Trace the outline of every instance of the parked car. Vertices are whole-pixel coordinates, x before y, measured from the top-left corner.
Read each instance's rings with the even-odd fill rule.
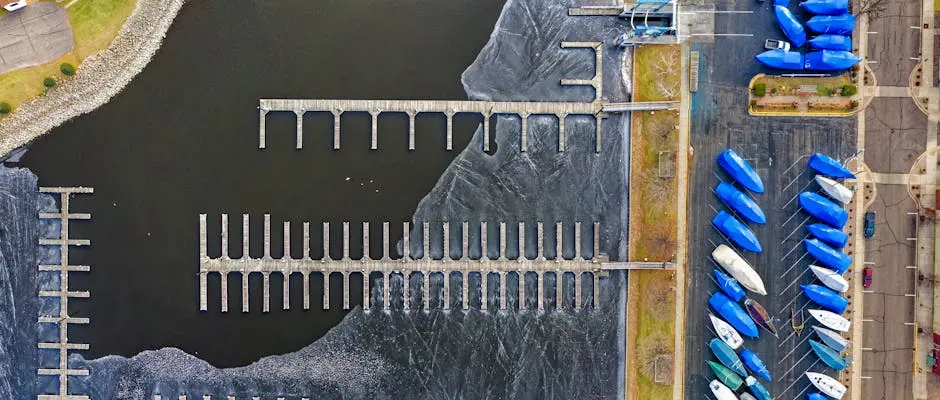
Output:
[[[872,285],[873,277],[873,272],[871,267],[865,267],[863,271],[863,286],[864,288],[868,288]]]
[[[865,213],[864,220],[864,235],[866,238],[870,238],[874,235],[875,231],[875,212],[871,211]]]
[[[764,47],[769,50],[779,49],[785,51],[789,51],[791,47],[790,43],[785,41],[770,39],[766,39]]]

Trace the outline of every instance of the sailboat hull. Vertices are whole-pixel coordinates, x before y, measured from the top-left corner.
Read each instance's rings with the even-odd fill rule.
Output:
[[[810,265],[810,269],[819,281],[829,288],[838,292],[846,292],[848,289],[848,282],[840,275],[836,272],[830,269],[813,265]]]
[[[841,371],[845,369],[847,364],[844,358],[839,353],[825,345],[814,340],[809,340],[812,349],[817,356],[827,365],[837,371]]]
[[[776,337],[777,335],[777,330],[773,322],[771,317],[764,307],[752,299],[747,299],[745,302],[745,307],[752,320],[759,326],[763,328]]]
[[[739,333],[731,325],[712,314],[709,312],[709,317],[719,339],[720,339],[733,349],[739,349],[743,344],[743,339]]]
[[[828,328],[840,332],[847,332],[851,326],[851,322],[839,315],[826,310],[816,309],[809,310],[812,317]]]

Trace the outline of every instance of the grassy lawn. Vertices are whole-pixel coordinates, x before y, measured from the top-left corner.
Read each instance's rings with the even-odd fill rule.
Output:
[[[673,391],[672,380],[672,367],[675,336],[674,316],[676,311],[674,272],[650,270],[644,271],[636,270],[630,272],[628,293],[630,294],[628,314],[633,324],[628,340],[630,359],[630,380],[628,387],[632,392],[631,398],[639,400],[655,400],[672,398]],[[654,361],[658,356],[662,356],[661,377],[667,377],[668,383],[654,383]]]
[[[85,58],[106,48],[117,34],[136,5],[135,0],[80,0],[67,10],[72,28],[75,45],[74,49],[53,62],[10,72],[0,75],[0,100],[10,103],[14,108],[27,101],[44,93],[43,78],[50,77],[60,80],[65,78],[59,69],[60,64],[66,62],[78,67]]]
[[[637,261],[668,261],[675,258],[677,241],[677,197],[678,187],[675,172],[677,168],[675,157],[678,144],[678,111],[640,111],[632,114],[631,143],[630,250],[630,259]],[[680,47],[676,45],[652,45],[638,47],[634,56],[634,101],[652,101],[675,100],[679,97],[680,77]]]

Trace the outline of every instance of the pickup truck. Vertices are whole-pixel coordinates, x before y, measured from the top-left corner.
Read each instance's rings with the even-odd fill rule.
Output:
[[[784,41],[771,39],[767,39],[764,45],[765,49],[771,50],[778,49],[785,51],[790,51],[790,43]]]

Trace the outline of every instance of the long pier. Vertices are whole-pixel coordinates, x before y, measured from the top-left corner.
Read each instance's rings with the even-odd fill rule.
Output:
[[[350,308],[350,273],[361,273],[365,279],[364,287],[369,288],[369,277],[374,274],[382,274],[383,308],[389,308],[389,277],[395,274],[404,278],[404,309],[410,309],[412,292],[421,293],[424,309],[430,309],[430,274],[443,274],[444,309],[450,309],[450,278],[452,274],[462,274],[462,296],[458,308],[468,309],[468,278],[471,273],[481,273],[481,309],[487,309],[491,301],[501,310],[508,309],[507,288],[507,275],[514,272],[519,278],[529,271],[538,274],[537,309],[546,308],[545,274],[554,274],[556,283],[554,289],[555,305],[563,304],[563,275],[569,273],[574,275],[574,308],[582,308],[582,279],[591,279],[593,283],[591,294],[594,308],[599,307],[599,278],[610,269],[644,268],[670,268],[667,264],[648,263],[640,264],[609,262],[599,249],[599,223],[590,224],[593,231],[588,240],[582,240],[582,223],[574,223],[574,253],[571,259],[563,258],[563,224],[555,223],[555,255],[552,260],[545,257],[544,239],[545,228],[541,222],[536,224],[536,258],[528,259],[523,254],[513,259],[507,258],[506,223],[499,223],[498,236],[499,255],[492,259],[492,251],[484,251],[485,256],[469,258],[469,222],[454,224],[460,228],[462,240],[458,243],[450,243],[451,223],[441,223],[444,258],[432,258],[430,250],[431,236],[430,223],[420,225],[421,246],[413,246],[411,242],[411,223],[403,222],[403,253],[400,259],[391,259],[389,223],[382,223],[382,259],[370,258],[369,223],[363,222],[363,257],[353,260],[349,254],[349,222],[343,222],[343,242],[341,259],[332,259],[329,254],[330,223],[322,223],[322,241],[323,259],[313,259],[310,255],[310,223],[303,222],[303,257],[298,259],[290,257],[290,222],[284,222],[284,257],[271,258],[270,215],[264,215],[264,247],[262,258],[250,258],[247,239],[243,233],[241,258],[233,258],[228,255],[228,214],[221,214],[221,255],[217,258],[208,257],[207,219],[205,214],[200,214],[200,310],[208,311],[207,282],[209,273],[221,274],[221,312],[228,312],[228,273],[241,273],[242,312],[248,312],[248,276],[255,273],[261,274],[263,281],[263,312],[270,312],[270,273],[281,273],[286,283],[290,275],[298,272],[303,278],[303,309],[310,309],[309,279],[311,274],[320,273],[323,277],[323,309],[330,308],[330,276],[335,273],[342,276],[344,310]],[[480,222],[479,249],[491,250],[491,244],[487,234],[487,222]],[[489,299],[488,283],[491,274],[498,278],[498,298]],[[525,249],[526,223],[519,222],[517,249]],[[410,288],[412,275],[421,274],[423,288]],[[289,309],[289,284],[283,286],[283,309]],[[363,308],[371,308],[370,290],[363,289]],[[249,215],[242,215],[242,232],[249,232]],[[585,242],[589,242],[590,254],[581,253]],[[454,260],[450,254],[460,251],[460,257]],[[518,293],[523,293],[521,278]]]
[[[39,238],[39,245],[48,246],[58,246],[60,250],[60,259],[56,265],[39,265],[40,272],[56,272],[59,276],[59,290],[39,290],[39,297],[53,297],[59,300],[58,316],[40,315],[38,320],[39,324],[57,324],[59,333],[57,342],[38,342],[38,349],[47,349],[58,350],[58,368],[38,368],[38,376],[58,376],[58,392],[54,394],[37,394],[37,400],[90,400],[87,396],[69,393],[68,376],[87,376],[90,372],[86,369],[71,369],[68,365],[68,350],[89,350],[88,344],[70,343],[68,339],[68,325],[73,324],[89,324],[89,318],[77,318],[69,315],[68,298],[90,298],[89,291],[73,291],[69,289],[69,272],[90,272],[90,266],[69,265],[69,246],[90,246],[90,240],[72,239],[69,234],[69,220],[91,220],[91,215],[87,213],[72,213],[70,209],[70,195],[75,194],[92,194],[94,189],[83,187],[41,187],[39,192],[59,194],[60,200],[60,213],[39,213],[39,219],[56,219],[60,221],[60,229],[58,238]]]

